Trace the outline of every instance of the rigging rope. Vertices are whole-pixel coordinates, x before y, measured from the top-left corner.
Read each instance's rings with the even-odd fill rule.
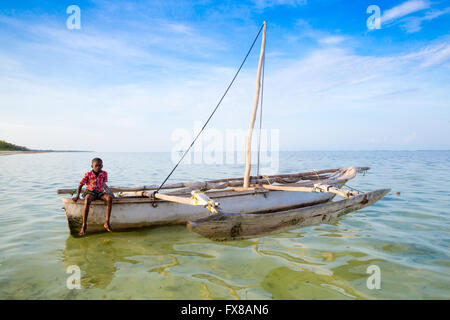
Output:
[[[364,192],[357,189],[348,185],[349,184],[344,185],[354,191],[356,191],[362,194],[364,193]]]
[[[216,111],[231,87],[247,59],[263,28],[264,24],[260,27],[260,28],[252,44],[240,66],[229,85],[211,114],[203,126],[200,131],[190,145],[188,149],[184,152],[182,156],[178,162],[158,188],[157,190],[153,192],[154,194],[159,192],[159,191],[167,181],[172,174],[174,172],[185,156],[189,151],[205,128],[208,123]]]

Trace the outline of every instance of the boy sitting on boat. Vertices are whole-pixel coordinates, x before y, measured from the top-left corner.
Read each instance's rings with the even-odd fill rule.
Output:
[[[76,195],[72,200],[77,203],[83,186],[86,185],[86,189],[83,194],[84,202],[83,220],[81,230],[79,234],[83,236],[86,232],[88,214],[89,212],[89,207],[91,202],[99,199],[105,201],[106,205],[106,216],[104,226],[107,231],[111,233],[110,219],[112,204],[112,199],[114,196],[106,184],[108,180],[107,172],[102,170],[103,164],[102,160],[99,158],[94,158],[91,163],[92,171],[86,172],[79,184]]]

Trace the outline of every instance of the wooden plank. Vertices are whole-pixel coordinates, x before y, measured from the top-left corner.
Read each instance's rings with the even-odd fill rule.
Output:
[[[314,176],[329,173],[334,173],[340,170],[345,170],[342,168],[335,168],[333,169],[327,169],[315,171],[302,172],[286,174],[272,175],[266,177],[270,178],[274,178],[276,177],[285,178],[294,178],[298,177],[299,178],[303,177]],[[239,177],[237,178],[226,178],[222,179],[210,180],[210,182],[217,182],[230,181],[243,180],[243,177]],[[254,179],[258,179],[263,180],[263,176],[253,176],[250,178]],[[361,167],[356,167],[357,169]],[[367,168],[369,167],[365,167],[363,168]]]
[[[254,191],[255,189],[255,187],[233,187],[232,190],[237,192],[246,191]]]
[[[182,197],[164,194],[158,193],[152,194],[154,193],[143,192],[144,196],[151,198],[154,198],[167,201],[193,206],[202,206],[207,208],[211,212],[215,214],[221,213],[219,208],[219,204],[215,202],[211,199],[205,194],[196,190],[195,194],[193,190],[193,195],[194,199],[190,197]]]
[[[113,192],[127,192],[138,191],[151,190],[155,190],[160,186],[158,185],[145,185],[141,186],[123,187],[118,187],[110,186],[109,189]],[[184,183],[175,183],[173,184],[164,185],[162,189],[175,189],[184,187]],[[57,189],[57,194],[71,194],[78,189],[76,188],[67,188],[65,189]],[[86,191],[83,187],[82,192]]]
[[[315,192],[315,188],[311,187],[292,186],[272,185],[263,185],[261,186],[265,189],[271,190],[288,191],[307,192]]]
[[[343,190],[329,185],[319,184],[315,184],[314,187],[316,189],[321,190],[321,192],[329,192],[334,193],[341,196],[345,198],[348,198],[354,195],[358,194],[358,192],[347,190]]]
[[[263,189],[274,190],[286,191],[301,192],[327,192],[336,194],[341,196],[345,198],[358,194],[358,193],[353,191],[340,189],[333,186],[322,184],[316,184],[312,187],[293,186],[275,185],[262,185]]]
[[[229,189],[225,190],[209,191],[206,193],[209,197],[216,198],[222,198],[237,197],[245,195],[261,193],[267,193],[271,191],[260,188],[255,188],[254,190],[250,190],[237,192]],[[143,195],[147,191],[141,191],[139,192],[134,192],[133,196],[121,197],[117,197],[113,199],[113,204],[118,203],[151,203],[157,201],[165,201],[158,199],[154,200],[149,198],[148,195]],[[73,203],[72,199],[68,197],[62,199],[63,203]],[[190,192],[184,192],[182,193],[177,193],[176,196],[189,196]],[[99,203],[103,204],[105,202],[102,200],[96,200],[91,203]],[[80,198],[76,203],[84,203],[84,199]]]
[[[154,196],[157,199],[173,202],[189,205],[195,205],[191,199],[187,197],[182,197],[170,195],[163,194],[161,193],[157,193],[153,195],[152,193],[144,192],[143,194],[148,197],[151,198]]]

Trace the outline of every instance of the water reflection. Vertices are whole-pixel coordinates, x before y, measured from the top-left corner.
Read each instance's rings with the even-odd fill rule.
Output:
[[[300,270],[294,270],[290,267],[284,266],[272,269],[266,276],[262,282],[261,285],[264,290],[271,293],[273,299],[283,299],[287,300],[300,299],[366,299],[370,298],[362,292],[364,288],[366,280],[368,276],[365,271],[368,266],[374,263],[383,261],[379,259],[364,260],[366,261],[354,260],[349,260],[345,263],[332,269],[328,273],[317,270],[310,270],[304,268]],[[351,283],[356,283],[361,284],[356,287]]]
[[[117,232],[110,234],[95,234],[83,238],[68,236],[62,255],[63,266],[78,265],[82,273],[81,284],[84,289],[112,289],[111,284],[123,268],[127,275],[133,270],[145,279],[167,279],[168,283],[188,283],[199,288],[200,298],[209,299],[245,299],[248,293],[254,296],[281,299],[318,298],[367,298],[351,287],[348,282],[367,278],[365,268],[376,260],[361,261],[354,258],[363,258],[365,254],[358,252],[332,252],[309,248],[301,242],[302,236],[300,232],[283,233],[276,236],[237,241],[214,242],[187,231],[184,226],[171,226],[131,232]],[[169,294],[172,298],[178,289],[170,284],[161,295]],[[235,257],[242,257],[242,251],[247,252],[245,259]],[[255,270],[261,271],[258,275]]]
[[[123,282],[123,272],[120,280],[122,268],[128,277],[132,269],[135,276],[150,282],[149,290],[159,282],[164,281],[167,286],[158,286],[160,297],[174,297],[188,286],[198,286],[201,298],[210,299],[218,299],[229,298],[240,299],[239,292],[251,286],[245,285],[236,285],[230,279],[234,277],[228,274],[230,268],[226,264],[237,265],[226,257],[224,263],[222,253],[231,250],[245,250],[255,245],[255,240],[232,241],[217,243],[187,231],[184,226],[166,226],[131,232],[117,232],[110,234],[94,234],[83,238],[70,236],[66,240],[65,247],[62,251],[62,261],[65,269],[70,265],[76,265],[80,267],[82,275],[81,280],[82,289],[105,289],[110,290],[115,287],[113,283],[115,279]],[[177,287],[168,283],[179,283]],[[190,298],[188,295],[182,298]]]
[[[172,227],[160,227],[132,232],[117,232],[110,234],[95,234],[83,238],[68,236],[62,258],[64,266],[75,265],[79,266],[82,272],[81,284],[84,289],[101,288],[106,288],[114,278],[116,273],[120,268],[120,263],[131,264],[137,264],[145,262],[145,265],[150,267],[147,272],[155,272],[163,275],[167,274],[167,269],[178,264],[177,256],[194,256],[206,258],[213,258],[214,256],[193,251],[177,250],[176,246],[202,241],[197,236],[186,231],[184,227],[176,226]]]

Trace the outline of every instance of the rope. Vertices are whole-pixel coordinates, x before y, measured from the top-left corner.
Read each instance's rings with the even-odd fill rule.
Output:
[[[269,177],[266,175],[262,175],[262,177],[266,180],[269,185],[271,185],[271,183]]]
[[[261,138],[262,118],[262,112],[264,92],[264,81],[265,61],[265,51],[263,56],[262,71],[262,80],[261,91],[260,110],[259,128],[258,145],[258,149],[257,168],[257,176],[261,175],[260,174],[260,152]]]
[[[356,191],[360,193],[364,193],[364,192],[357,189],[348,185],[347,183],[345,186],[354,191]]]
[[[155,194],[159,192],[159,191],[167,181],[172,174],[173,173],[189,151],[205,128],[216,111],[231,87],[247,59],[262,30],[264,25],[262,25],[259,30],[252,44],[240,66],[229,85],[211,114],[203,126],[200,131],[192,142],[188,149],[184,152],[181,158],[158,188],[157,190],[152,193]]]
[[[314,172],[318,179],[319,180],[320,180],[320,176],[319,175],[315,169],[313,169],[313,173]]]

